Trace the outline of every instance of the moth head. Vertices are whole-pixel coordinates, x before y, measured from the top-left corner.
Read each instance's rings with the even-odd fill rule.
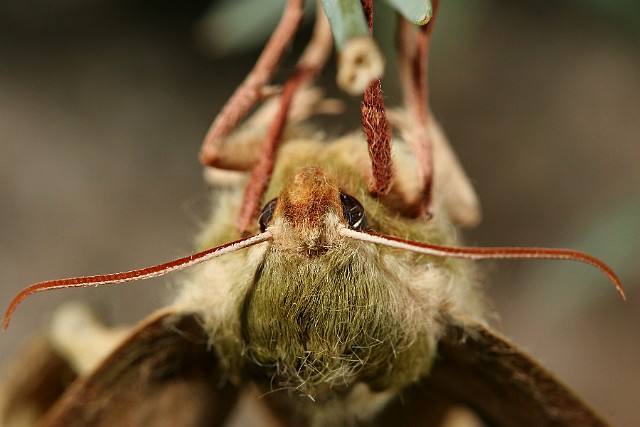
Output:
[[[306,167],[296,173],[284,187],[279,196],[266,204],[260,215],[259,222],[261,231],[269,230],[273,236],[273,242],[279,249],[318,254],[323,252],[340,238],[339,229],[346,227],[358,230],[365,229],[366,220],[363,206],[353,197],[340,191],[337,181],[318,167]]]

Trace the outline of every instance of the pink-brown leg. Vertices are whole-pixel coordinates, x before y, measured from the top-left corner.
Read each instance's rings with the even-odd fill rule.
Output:
[[[234,156],[230,155],[222,147],[225,136],[245,117],[263,96],[263,88],[267,84],[298,29],[303,16],[303,0],[289,0],[281,20],[251,72],[237,89],[218,115],[208,131],[202,146],[200,154],[200,161],[204,165],[234,170],[239,169],[234,160]]]
[[[282,134],[287,122],[287,118],[293,98],[297,90],[303,85],[314,79],[320,72],[324,66],[331,51],[332,45],[332,39],[329,24],[321,8],[319,8],[313,37],[303,52],[294,72],[284,85],[280,100],[279,108],[263,144],[258,163],[253,170],[245,192],[241,211],[237,219],[237,226],[243,235],[247,235],[258,215],[261,199],[269,183],[273,169],[277,151],[282,139]]]
[[[419,168],[419,174],[423,189],[420,197],[409,210],[416,215],[421,215],[428,212],[431,200],[433,181],[433,151],[429,133],[430,119],[428,80],[428,62],[432,33],[439,1],[433,0],[433,15],[429,23],[418,29],[417,35],[411,34],[413,29],[411,24],[401,17],[398,25],[398,38],[401,74],[405,101],[410,111],[414,116],[416,125],[410,142],[416,157]]]

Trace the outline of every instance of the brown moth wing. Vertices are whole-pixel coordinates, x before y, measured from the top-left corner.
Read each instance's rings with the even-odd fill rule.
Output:
[[[168,309],[153,315],[135,328],[131,334],[109,357],[90,374],[77,380],[45,414],[37,425],[45,427],[152,426],[176,426],[189,427],[212,426],[223,424],[237,397],[236,389],[223,381],[215,356],[207,347],[207,339],[196,316]]]
[[[380,415],[380,425],[409,425],[438,426],[449,408],[461,404],[473,410],[490,426],[532,426],[606,426],[607,424],[565,386],[521,350],[496,332],[484,326],[453,318],[438,346],[438,357],[429,376],[421,382],[404,390],[399,398]]]
[[[65,360],[56,353],[49,339],[43,336],[38,336],[31,339],[5,372],[0,385],[0,425],[6,427],[16,427],[31,426],[49,407],[53,405],[66,388],[77,376],[73,370]]]

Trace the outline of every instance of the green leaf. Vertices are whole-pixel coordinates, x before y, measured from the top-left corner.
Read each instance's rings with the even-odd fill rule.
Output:
[[[360,0],[321,0],[321,3],[328,18],[336,45],[339,51],[343,48],[349,40],[355,37],[362,36],[369,37],[369,29]]]
[[[389,5],[406,19],[415,24],[420,25],[424,25],[428,23],[432,16],[432,5],[430,0],[385,0]]]

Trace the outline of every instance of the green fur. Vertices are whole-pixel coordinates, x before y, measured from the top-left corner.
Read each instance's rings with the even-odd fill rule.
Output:
[[[398,390],[426,374],[432,364],[441,330],[441,313],[450,305],[445,287],[467,274],[468,263],[464,261],[431,257],[339,237],[336,232],[327,238],[328,246],[315,255],[279,245],[277,240],[263,244],[264,256],[258,260],[251,257],[251,249],[218,260],[230,272],[237,272],[230,296],[236,308],[231,318],[224,319],[225,325],[212,325],[212,342],[221,360],[236,381],[256,381],[274,390],[286,389],[322,402],[331,402],[346,394],[355,383],[364,382],[373,391]],[[306,166],[318,167],[338,183],[340,190],[357,198],[365,208],[369,228],[377,232],[413,240],[442,244],[455,244],[455,235],[445,219],[407,218],[395,213],[367,192],[366,171],[361,167],[368,164],[368,154],[361,138],[351,136],[329,144],[308,140],[290,141],[281,148],[270,185],[263,199],[265,203],[277,197],[293,176]],[[234,238],[233,218],[215,216],[205,233],[205,245],[219,244],[221,236],[228,241]],[[342,213],[330,212],[325,220],[325,230],[335,229]],[[438,281],[429,288],[419,281],[435,276]],[[235,208],[227,206],[224,210],[227,217]],[[439,290],[433,296],[428,293],[434,287]]]
[[[409,295],[398,285],[398,276],[385,267],[385,251],[378,252],[375,248],[363,248],[355,242],[344,242],[333,247],[320,257],[310,257],[271,249],[266,254],[264,263],[254,285],[244,301],[241,317],[242,335],[246,344],[248,360],[259,367],[269,378],[275,381],[274,387],[296,388],[301,393],[314,396],[332,389],[339,392],[357,379],[365,381],[375,390],[395,388],[415,380],[428,369],[433,352],[432,343],[424,342],[424,331],[412,330],[397,307],[407,307]]]

